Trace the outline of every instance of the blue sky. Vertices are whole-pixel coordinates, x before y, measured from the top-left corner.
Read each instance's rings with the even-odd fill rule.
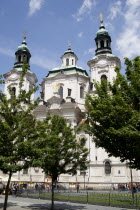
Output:
[[[72,41],[71,47],[78,57],[79,58],[78,65],[79,66],[89,71],[89,67],[87,65],[87,61],[93,57],[95,53],[95,43],[94,39],[99,28],[99,16],[101,12],[103,14],[104,24],[112,39],[112,48],[113,54],[119,57],[123,64],[123,58],[128,57],[133,59],[136,55],[140,55],[140,0],[0,0],[0,74],[3,74],[11,70],[14,64],[15,58],[15,52],[17,48],[21,43],[23,39],[23,32],[27,31],[27,43],[32,55],[30,62],[31,71],[35,73],[40,84],[42,80],[52,68],[57,67],[61,65],[61,56],[68,47],[68,40]]]

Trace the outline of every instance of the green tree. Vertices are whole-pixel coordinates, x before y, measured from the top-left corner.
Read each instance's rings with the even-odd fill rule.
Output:
[[[109,156],[119,157],[122,162],[126,160],[131,168],[140,169],[140,162],[139,164],[140,156],[140,58],[138,55],[134,60],[130,60],[127,58],[125,58],[125,63],[126,67],[125,76],[121,74],[117,66],[116,69],[116,78],[112,84],[102,81],[101,84],[94,82],[94,85],[96,89],[96,94],[88,95],[86,99],[86,105],[88,110],[89,118],[89,125],[88,129],[93,136],[93,138],[97,146],[105,149]]]
[[[0,84],[4,84],[4,80],[1,78],[3,78],[1,74],[0,77]],[[2,96],[2,91],[0,89],[0,101]]]
[[[94,85],[96,89],[96,94],[91,95],[87,95],[86,101],[86,105],[88,110],[89,118],[88,116],[89,122],[88,129],[87,131],[91,133],[96,144],[96,146],[104,148],[109,155],[110,156],[119,157],[122,162],[126,161],[130,169],[131,177],[132,197],[134,202],[133,180],[132,177],[132,168],[140,169],[140,163],[139,165],[140,155],[140,56],[137,56],[134,60],[130,60],[127,58],[125,58],[125,63],[126,67],[125,76],[122,75],[118,67],[116,67],[116,78],[112,84],[106,81],[102,80],[101,84],[94,81]]]
[[[78,168],[85,169],[86,169],[87,165],[87,159],[88,151],[86,147],[85,148],[86,139],[82,139],[82,141],[78,142],[74,133],[74,131],[68,123],[66,119],[57,115],[52,116],[52,118],[49,114],[44,121],[38,121],[36,128],[37,132],[37,136],[35,139],[33,148],[37,148],[34,151],[36,155],[35,158],[33,165],[35,166],[39,166],[44,170],[45,174],[52,178],[52,210],[54,207],[54,183],[56,183],[57,179],[60,174],[65,174],[67,173],[76,174]]]
[[[14,173],[23,169],[29,167],[31,146],[31,141],[33,137],[35,122],[34,116],[32,115],[32,111],[35,107],[37,103],[29,104],[29,99],[31,95],[36,89],[36,87],[30,91],[26,93],[22,88],[25,74],[28,70],[28,65],[24,63],[19,84],[19,96],[12,95],[11,87],[9,87],[9,91],[11,95],[10,100],[3,94],[1,98],[0,109],[0,162],[0,170],[4,173],[8,175],[8,181],[6,187],[4,206],[3,210],[6,210],[7,206],[8,196],[8,192],[11,178]]]

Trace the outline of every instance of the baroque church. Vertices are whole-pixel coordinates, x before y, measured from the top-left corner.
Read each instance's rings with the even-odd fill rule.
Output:
[[[87,62],[90,70],[90,75],[88,75],[87,71],[77,66],[78,57],[72,50],[70,45],[61,57],[61,66],[50,70],[41,83],[41,99],[39,104],[34,111],[35,116],[39,121],[45,118],[48,111],[52,114],[56,114],[64,117],[70,121],[73,127],[75,127],[79,124],[83,123],[87,113],[85,105],[85,94],[95,93],[95,90],[93,84],[93,79],[100,82],[102,78],[106,79],[110,82],[112,82],[116,75],[115,70],[114,72],[115,66],[121,67],[120,59],[112,54],[111,43],[111,38],[103,23],[102,18],[99,29],[96,34],[95,41],[96,46],[95,55],[92,59]],[[125,163],[120,162],[119,158],[109,157],[107,153],[101,148],[96,147],[92,136],[81,132],[77,134],[77,139],[80,139],[84,137],[87,139],[86,145],[89,150],[88,160],[90,161],[89,165],[86,171],[78,171],[77,175],[73,176],[68,174],[60,174],[58,181],[64,184],[68,187],[75,187],[78,182],[82,186],[93,186],[97,185],[101,187],[111,186],[113,184],[117,186],[119,184],[127,184],[131,181],[130,176],[130,170]],[[18,95],[18,85],[22,68],[24,56],[30,64],[31,54],[26,42],[26,36],[21,44],[17,49],[15,53],[16,58],[13,69],[4,75],[5,81],[5,89],[4,91],[8,98],[10,97],[7,87],[10,85],[15,95]],[[12,176],[18,179],[19,183],[51,182],[50,178],[45,175],[40,168],[30,168],[16,173]],[[30,69],[25,76],[23,88],[27,91],[33,88],[38,81],[35,74]],[[140,171],[133,170],[133,182],[140,182]],[[34,94],[33,94],[31,100],[34,100]]]

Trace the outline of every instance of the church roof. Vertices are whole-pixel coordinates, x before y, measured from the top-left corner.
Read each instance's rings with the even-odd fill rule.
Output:
[[[88,75],[86,71],[87,70],[85,70],[80,67],[74,66],[75,65],[71,66],[64,66],[66,67],[62,66],[58,68],[55,68],[50,71],[49,72],[47,76],[45,77],[51,78],[49,77],[53,77],[60,73],[60,72],[66,75],[78,74],[79,75],[88,77]]]

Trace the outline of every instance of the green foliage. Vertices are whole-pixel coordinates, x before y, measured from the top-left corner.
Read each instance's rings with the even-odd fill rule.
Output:
[[[120,157],[121,161],[128,161],[130,166],[135,168],[140,169],[140,163],[139,165],[140,155],[140,57],[138,56],[132,61],[125,57],[126,71],[126,75],[122,76],[117,66],[116,69],[116,78],[113,83],[114,84],[107,83],[107,85],[94,82],[97,94],[91,95],[87,95],[86,101],[86,105],[88,110],[89,118],[89,125],[87,130],[92,134],[95,142],[98,147],[102,147],[108,152],[110,156]]]
[[[74,133],[74,132],[71,127],[65,118],[56,115],[52,116],[48,116],[45,120],[41,122],[41,121],[38,122],[36,127],[37,133],[37,140],[33,142],[36,144],[32,148],[36,148],[34,152],[36,153],[36,157],[34,161],[34,166],[40,166],[48,176],[52,177],[53,180],[57,180],[58,175],[68,173],[76,174],[77,168],[80,167],[86,169],[86,165],[87,163],[86,159],[87,157],[88,151],[85,147],[85,141],[78,142]]]
[[[35,107],[35,104],[30,104],[29,105],[28,100],[31,95],[36,89],[37,88],[35,88],[27,93],[22,89],[24,78],[25,75],[28,70],[27,64],[23,65],[23,70],[21,74],[20,82],[19,87],[19,95],[17,96],[13,95],[9,98],[8,98],[4,95],[3,94],[1,98],[0,109],[0,134],[1,132],[0,139],[0,170],[7,174],[12,174],[26,167],[28,167],[31,148],[31,140],[33,137],[35,122],[34,116],[32,115],[32,111]],[[9,87],[9,92],[12,94],[11,91],[11,87]]]

